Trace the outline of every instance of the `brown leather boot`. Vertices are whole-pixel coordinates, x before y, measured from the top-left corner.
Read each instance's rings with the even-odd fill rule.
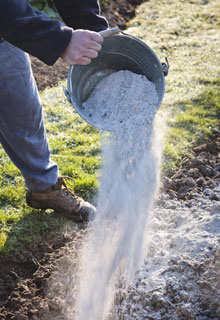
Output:
[[[46,210],[44,209],[51,209],[72,219],[77,222],[82,222],[90,220],[94,217],[96,210],[90,203],[85,201],[81,198],[75,195],[73,191],[66,185],[66,180],[72,178],[64,177],[59,177],[56,184],[50,188],[44,191],[38,192],[31,191],[27,191],[26,200],[28,205],[34,208]]]

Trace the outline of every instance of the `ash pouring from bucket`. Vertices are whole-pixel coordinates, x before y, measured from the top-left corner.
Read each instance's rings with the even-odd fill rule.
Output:
[[[106,126],[111,133],[102,133],[102,153],[103,159],[102,174],[98,198],[97,213],[95,220],[91,223],[81,250],[79,260],[79,292],[76,304],[76,313],[73,318],[68,313],[68,319],[87,320],[104,320],[110,316],[115,294],[119,279],[126,285],[131,283],[135,273],[144,261],[145,245],[146,244],[148,219],[153,206],[158,184],[158,154],[154,152],[152,135],[154,118],[157,110],[158,96],[154,84],[147,80],[146,76],[136,74],[129,71],[118,71],[107,76],[98,83],[95,89],[83,106],[88,114],[92,114],[93,122]]]

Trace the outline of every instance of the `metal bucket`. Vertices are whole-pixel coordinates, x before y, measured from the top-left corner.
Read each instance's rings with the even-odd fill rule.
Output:
[[[108,37],[104,39],[101,51],[99,53],[97,58],[92,60],[90,64],[85,66],[81,65],[74,65],[70,67],[67,82],[67,89],[65,93],[69,101],[74,107],[78,114],[85,120],[92,125],[97,127],[97,125],[92,122],[84,112],[82,107],[82,103],[87,100],[87,99],[98,82],[111,70],[111,72],[122,70],[128,70],[138,74],[145,75],[147,79],[153,82],[156,88],[158,95],[158,103],[157,108],[159,108],[164,97],[165,85],[165,77],[168,73],[169,63],[161,63],[159,59],[152,49],[139,39],[135,37],[125,34],[121,34]],[[101,123],[97,129],[106,130]]]

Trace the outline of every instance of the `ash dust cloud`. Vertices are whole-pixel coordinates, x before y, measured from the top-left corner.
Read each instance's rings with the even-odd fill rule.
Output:
[[[160,152],[161,148],[157,143],[158,137],[153,134],[154,119],[157,110],[158,96],[154,84],[141,75],[136,74],[129,71],[120,71],[112,73],[100,81],[84,106],[93,117],[93,122],[103,121],[111,132],[103,132],[101,136],[102,152],[103,161],[99,192],[97,202],[97,214],[94,221],[90,222],[82,242],[78,255],[77,270],[68,268],[68,272],[74,274],[66,289],[66,306],[63,307],[64,319],[89,320],[103,320],[112,318],[111,312],[116,295],[117,289],[121,284],[125,287],[131,283],[137,271],[144,262],[148,233],[147,228],[158,187],[159,177]],[[62,303],[65,305],[65,298]]]

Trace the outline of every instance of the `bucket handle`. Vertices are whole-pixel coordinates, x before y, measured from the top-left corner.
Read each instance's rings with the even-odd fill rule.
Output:
[[[118,28],[120,27],[115,26],[117,27],[115,27],[111,29],[107,29],[99,32],[102,36],[104,38],[120,33],[122,31]]]

